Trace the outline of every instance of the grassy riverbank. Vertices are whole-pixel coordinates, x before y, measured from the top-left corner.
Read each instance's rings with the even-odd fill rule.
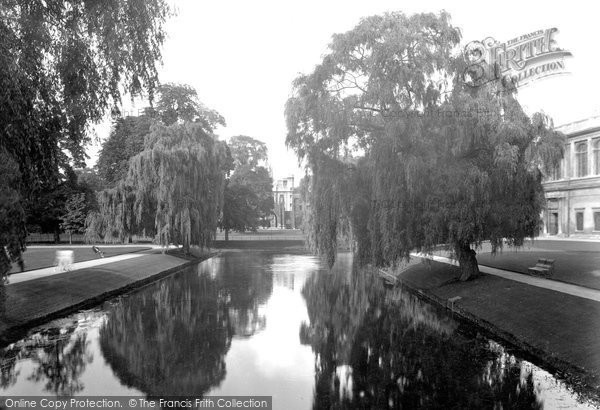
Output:
[[[477,279],[465,282],[456,281],[458,267],[433,261],[425,261],[421,263],[414,263],[398,273],[400,283],[425,299],[444,307],[451,306],[454,314],[479,326],[488,332],[540,361],[545,367],[555,371],[560,376],[567,378],[572,385],[579,385],[588,394],[600,399],[600,350],[598,346],[600,335],[598,320],[600,316],[600,303],[595,301],[489,275],[483,274]],[[454,304],[448,301],[454,299]]]
[[[185,259],[155,251],[147,251],[137,257],[113,262],[93,267],[75,270],[33,280],[8,285],[0,289],[4,293],[2,307],[0,314],[0,343],[4,344],[22,336],[28,328],[79,310],[91,307],[109,298],[146,284],[207,258]]]

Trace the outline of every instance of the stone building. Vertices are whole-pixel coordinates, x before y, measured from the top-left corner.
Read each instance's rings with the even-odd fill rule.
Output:
[[[271,219],[271,227],[294,229],[299,229],[302,222],[302,210],[301,197],[297,186],[295,186],[294,175],[275,181],[273,189],[274,205],[274,214]]]
[[[567,140],[564,156],[559,167],[543,183],[547,203],[543,216],[543,235],[591,237],[600,237],[600,116],[566,124],[556,128],[567,136]]]

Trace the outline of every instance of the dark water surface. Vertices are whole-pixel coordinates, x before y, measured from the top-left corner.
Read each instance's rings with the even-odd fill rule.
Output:
[[[368,272],[353,271],[351,256],[342,254],[331,272],[314,256],[252,252],[230,252],[183,271],[132,293],[112,300],[95,309],[77,313],[35,329],[27,337],[0,350],[0,395],[197,395],[269,395],[276,409],[344,408],[595,408],[592,402],[582,400],[569,386],[538,367],[512,354],[501,345],[456,322],[446,314],[400,291],[388,291]]]

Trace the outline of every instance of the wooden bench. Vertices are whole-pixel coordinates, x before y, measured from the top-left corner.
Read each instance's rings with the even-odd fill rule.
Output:
[[[554,271],[554,264],[555,260],[549,259],[540,258],[534,267],[528,267],[528,273],[532,275],[539,276],[547,277],[552,275]]]

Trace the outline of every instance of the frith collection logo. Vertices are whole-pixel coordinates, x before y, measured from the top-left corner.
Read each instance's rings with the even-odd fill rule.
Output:
[[[465,54],[469,61],[469,65],[462,76],[464,81],[468,86],[477,87],[493,81],[500,81],[504,87],[510,89],[525,86],[536,80],[547,77],[566,73],[564,59],[571,56],[570,52],[562,49],[557,46],[554,36],[558,31],[555,27],[544,30],[539,30],[532,33],[522,35],[506,42],[501,43],[489,37],[482,41],[473,41],[465,46]]]

